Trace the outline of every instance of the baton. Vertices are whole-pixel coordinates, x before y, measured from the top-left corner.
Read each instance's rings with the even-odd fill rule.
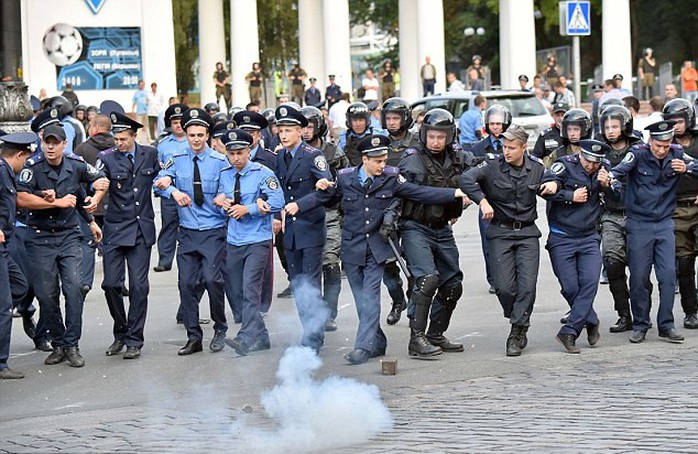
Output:
[[[389,237],[388,242],[395,256],[399,266],[405,276],[409,279],[413,276],[411,274],[409,271],[406,263],[402,257],[395,243],[391,237]]]

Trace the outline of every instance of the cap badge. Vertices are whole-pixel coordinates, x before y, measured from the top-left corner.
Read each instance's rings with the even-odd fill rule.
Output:
[[[592,151],[597,152],[601,150],[601,146],[599,145],[593,145],[592,147]]]
[[[181,112],[181,107],[175,107],[174,112],[176,114],[180,114]]]
[[[279,113],[282,115],[280,116],[284,116],[284,117],[288,115],[288,112],[286,108],[285,107],[281,107],[283,108],[280,108]]]
[[[229,139],[233,141],[237,139],[237,134],[235,132],[231,132],[231,134],[230,132],[228,136],[229,138]]]
[[[235,128],[233,123],[228,123],[226,127],[226,129],[230,130]]]
[[[54,108],[50,110],[49,114],[51,118],[57,118],[58,114],[58,110]]]
[[[658,128],[663,131],[667,129],[668,128],[668,124],[666,123],[662,123],[658,125]]]
[[[248,116],[244,116],[243,118],[243,122],[248,123],[250,122],[250,117]]]
[[[371,140],[371,145],[375,147],[379,145],[380,143],[380,138],[376,137]]]
[[[112,113],[110,116],[112,122],[117,122],[117,118],[115,114]]]
[[[191,114],[191,118],[198,118],[199,114],[200,113],[196,110],[192,110]]]

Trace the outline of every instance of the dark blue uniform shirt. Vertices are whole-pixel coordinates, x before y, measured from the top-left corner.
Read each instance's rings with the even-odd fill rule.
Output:
[[[17,190],[14,171],[8,163],[0,156],[0,231],[3,231],[6,243],[13,234],[15,226],[16,204]]]

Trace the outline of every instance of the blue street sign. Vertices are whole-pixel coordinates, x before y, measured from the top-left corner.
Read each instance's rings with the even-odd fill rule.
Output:
[[[565,13],[566,35],[571,36],[585,36],[590,35],[591,31],[590,26],[590,5],[589,1],[568,1],[566,4],[566,8]]]

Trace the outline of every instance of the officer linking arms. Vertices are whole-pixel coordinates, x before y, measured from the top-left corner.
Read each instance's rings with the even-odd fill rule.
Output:
[[[611,150],[608,145],[592,140],[582,140],[578,142],[581,149],[580,154],[565,156],[557,160],[543,178],[543,182],[554,181],[558,187],[556,194],[544,197],[548,200],[547,217],[550,231],[546,247],[549,253],[553,270],[561,286],[561,292],[571,309],[566,322],[556,337],[568,353],[580,353],[576,340],[586,326],[589,346],[595,346],[599,339],[599,319],[592,306],[597,292],[602,262],[598,229],[598,222],[602,212],[601,194],[605,193],[611,198],[614,194],[608,188],[601,185],[600,180],[606,180],[610,164],[604,157]]]
[[[490,255],[497,258],[491,262],[496,293],[504,312],[504,316],[510,320],[511,328],[506,344],[506,356],[520,356],[528,341],[526,334],[530,325],[530,318],[535,300],[539,261],[539,240],[541,233],[535,224],[537,203],[536,195],[554,195],[558,185],[553,182],[541,183],[545,168],[540,160],[525,153],[528,135],[521,125],[511,125],[504,134],[503,153],[499,155],[489,155],[485,161],[464,173],[460,180],[460,187],[473,201],[479,204],[483,219],[489,222],[486,233]]]
[[[10,352],[13,301],[19,301],[23,299],[28,289],[28,284],[18,265],[11,257],[8,248],[8,243],[12,241],[15,225],[16,205],[17,197],[16,176],[24,166],[33,149],[33,145],[38,138],[34,132],[2,135],[0,153],[0,379],[20,379],[25,377],[23,373],[9,368],[7,364]]]
[[[674,120],[664,120],[646,127],[650,134],[649,144],[635,144],[620,164],[613,168],[606,183],[611,185],[615,192],[625,192],[627,219],[626,223],[628,258],[630,273],[630,297],[633,320],[633,333],[629,340],[633,343],[643,342],[650,325],[649,278],[652,265],[659,285],[660,302],[657,317],[659,336],[671,342],[682,342],[685,338],[677,332],[674,325],[673,312],[676,271],[675,241],[673,216],[676,208],[676,192],[680,174],[698,175],[698,163],[684,153],[680,146],[672,144]]]
[[[279,212],[284,206],[283,192],[274,173],[262,164],[250,161],[250,156],[254,141],[250,134],[240,129],[234,129],[220,138],[226,147],[228,160],[231,165],[221,171],[218,197],[214,200],[214,204],[222,208],[230,217],[227,231],[226,262],[226,276],[235,292],[234,299],[241,301],[241,318],[242,324],[236,338],[226,338],[225,342],[240,355],[246,355],[253,351],[270,349],[270,339],[261,314],[262,304],[262,283],[271,258],[273,213]],[[261,210],[257,204],[258,199],[263,199]]]
[[[465,195],[459,189],[447,188],[435,188],[409,183],[398,173],[399,169],[386,166],[390,139],[381,135],[372,135],[362,139],[357,148],[362,154],[362,165],[338,171],[337,184],[321,179],[316,185],[320,191],[300,199],[298,203],[306,209],[311,209],[321,204],[331,205],[341,199],[344,218],[342,241],[342,258],[355,302],[359,319],[359,323],[354,350],[344,357],[352,364],[363,364],[371,358],[384,355],[386,350],[386,338],[380,326],[380,287],[386,262],[394,254],[386,241],[392,230],[383,228],[385,217],[393,218],[395,214],[390,212],[395,206],[396,197],[402,197],[424,203],[441,204],[452,202]]]
[[[104,278],[102,285],[109,310],[114,322],[113,330],[114,340],[104,354],[108,356],[118,355],[126,347],[123,359],[139,359],[144,341],[144,332],[148,303],[149,285],[148,272],[150,264],[151,250],[156,238],[155,233],[154,212],[152,204],[152,185],[160,169],[157,149],[135,143],[137,130],[144,126],[117,111],[110,114],[116,146],[101,153],[97,162],[98,169],[103,171],[110,181],[110,202],[104,220]],[[129,284],[129,310],[125,310],[122,290],[126,265],[128,266]]]

